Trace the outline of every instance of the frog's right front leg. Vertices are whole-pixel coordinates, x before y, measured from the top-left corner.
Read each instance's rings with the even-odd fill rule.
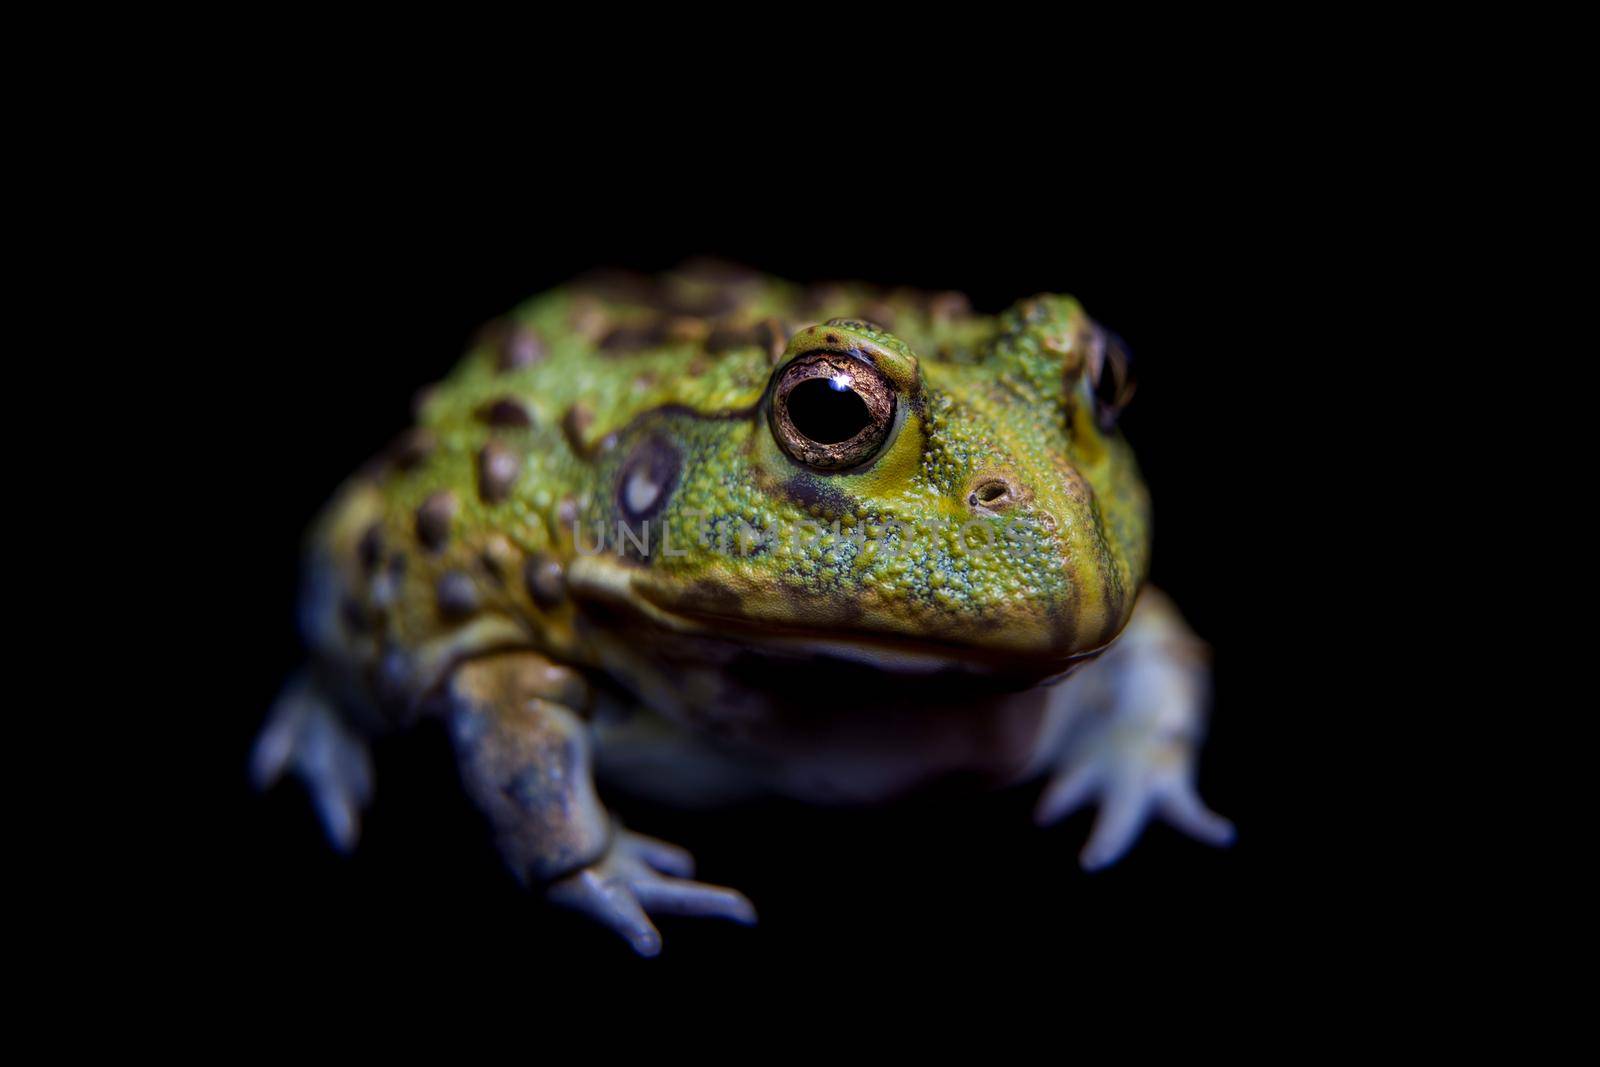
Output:
[[[455,669],[447,689],[447,711],[466,789],[490,820],[503,857],[522,880],[542,887],[551,901],[580,910],[617,931],[641,955],[656,955],[662,942],[647,914],[686,914],[754,923],[755,913],[747,898],[733,890],[686,880],[693,868],[690,854],[675,846],[624,830],[610,818],[597,797],[593,783],[590,731],[575,710],[587,704],[587,687],[578,675],[530,651],[502,653],[470,661]]]

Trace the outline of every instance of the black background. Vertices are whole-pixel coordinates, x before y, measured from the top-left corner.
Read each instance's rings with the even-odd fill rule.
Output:
[[[217,960],[247,971],[270,962],[356,984],[494,969],[530,981],[546,975],[634,973],[653,984],[677,975],[920,971],[968,976],[1064,960],[1089,971],[1156,957],[1188,983],[1209,966],[1321,934],[1327,893],[1345,860],[1309,822],[1305,725],[1327,717],[1295,605],[1323,581],[1311,550],[1292,548],[1309,524],[1300,507],[1303,402],[1316,385],[1298,372],[1312,326],[1299,313],[1311,205],[1270,193],[1257,177],[1146,166],[1143,184],[1077,190],[1068,175],[1030,171],[887,183],[869,171],[771,173],[693,158],[658,173],[627,164],[552,177],[553,160],[516,165],[523,187],[404,181],[386,167],[321,170],[312,160],[270,161],[216,235],[227,358],[206,357],[213,447],[191,460],[209,494],[202,545],[229,562],[227,581],[200,590],[203,655],[204,824],[193,838],[197,877],[173,893]],[[1036,785],[987,796],[930,798],[884,809],[839,811],[776,803],[696,815],[627,805],[629,825],[691,848],[703,878],[745,890],[762,914],[756,929],[665,918],[663,956],[639,962],[612,936],[523,892],[503,868],[459,785],[446,736],[434,726],[376,744],[377,793],[358,853],[341,858],[326,847],[304,794],[292,784],[255,796],[244,779],[249,744],[277,688],[301,658],[293,617],[298,544],[305,525],[341,479],[407,424],[413,393],[446,373],[476,327],[527,296],[597,264],[659,270],[698,253],[728,258],[798,280],[849,278],[967,292],[983,312],[1036,292],[1069,292],[1127,341],[1139,365],[1140,393],[1124,420],[1156,502],[1154,577],[1215,652],[1215,709],[1199,775],[1202,795],[1239,827],[1234,847],[1215,851],[1154,825],[1115,868],[1090,876],[1075,867],[1091,821],[1082,813],[1047,831],[1031,825]]]

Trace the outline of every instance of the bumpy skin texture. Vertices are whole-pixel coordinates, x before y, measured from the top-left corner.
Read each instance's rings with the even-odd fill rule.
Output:
[[[293,725],[324,722],[327,706],[369,731],[433,711],[452,717],[468,783],[492,818],[517,872],[608,922],[644,952],[660,946],[638,905],[748,919],[744,898],[651,873],[685,869],[659,842],[607,831],[588,787],[591,745],[621,753],[618,777],[654,792],[715,793],[729,781],[830,801],[881,799],[949,771],[978,770],[998,782],[1062,764],[1062,688],[1044,688],[1112,643],[1133,615],[1148,564],[1148,497],[1114,415],[1127,394],[1125,356],[1070,297],[1034,296],[996,317],[973,315],[961,296],[835,285],[806,288],[712,264],[659,277],[597,276],[536,297],[484,331],[448,379],[421,395],[416,426],[344,486],[310,536],[304,618],[317,702],[286,697],[257,752],[263,780],[283,765],[355,766],[295,750],[297,733],[343,739],[347,730]],[[877,421],[855,444],[803,439],[787,391],[809,373],[855,391]],[[334,774],[324,810],[351,809]],[[1183,721],[1199,722],[1200,698],[1184,697]],[[1193,760],[1183,760],[1168,792],[1186,782]],[[1082,765],[1071,789],[1086,795]]]

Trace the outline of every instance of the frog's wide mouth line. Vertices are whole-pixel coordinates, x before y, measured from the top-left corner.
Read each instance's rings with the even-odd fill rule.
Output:
[[[781,626],[745,617],[730,617],[698,612],[674,612],[677,616],[709,628],[707,635],[776,653],[796,656],[821,656],[862,662],[896,673],[932,673],[957,668],[969,672],[1035,674],[1050,678],[1065,672],[1079,662],[1095,655],[1098,651],[1059,656],[1041,656],[1023,652],[908,637],[871,631],[824,631]]]
[[[1057,677],[1098,654],[1104,646],[1067,653],[947,639],[915,637],[893,632],[846,626],[824,628],[779,622],[745,614],[712,611],[685,603],[643,581],[633,568],[609,565],[596,556],[576,561],[568,574],[568,589],[577,597],[615,609],[619,608],[669,631],[705,639],[724,641],[788,657],[827,656],[865,663],[891,672],[925,674],[954,669],[980,673],[1029,675],[1045,679]]]

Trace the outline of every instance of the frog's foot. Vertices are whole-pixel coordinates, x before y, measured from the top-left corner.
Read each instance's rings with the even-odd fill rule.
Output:
[[[1194,785],[1196,755],[1203,732],[1209,677],[1204,648],[1161,594],[1146,590],[1119,642],[1059,688],[1058,698],[1072,706],[1071,727],[1052,776],[1034,813],[1039,824],[1053,823],[1092,801],[1098,802],[1098,816],[1079,861],[1087,869],[1102,869],[1125,854],[1153,814],[1204,843],[1221,846],[1233,841],[1233,825],[1203,804]]]
[[[688,880],[694,866],[690,854],[677,846],[618,828],[608,851],[596,862],[550,885],[546,895],[552,902],[581,911],[620,934],[640,956],[654,956],[661,950],[661,938],[648,915],[681,915],[726,919],[748,925],[756,923],[756,913],[748,898],[734,889]]]
[[[755,915],[747,899],[732,890],[689,881],[693,861],[684,849],[618,828],[600,802],[592,780],[592,740],[589,725],[577,710],[590,704],[587,683],[576,673],[527,650],[484,656],[456,668],[445,695],[465,787],[489,819],[502,854],[513,871],[528,884],[543,886],[547,898],[593,917],[622,935],[641,956],[659,953],[661,940],[647,914],[684,914],[754,922]]]
[[[350,852],[359,840],[361,812],[372,798],[372,766],[365,741],[347,725],[335,706],[304,675],[290,682],[278,699],[253,747],[250,776],[258,789],[266,790],[288,769],[305,783],[330,843],[343,852]]]
[[[1192,755],[1184,746],[1152,738],[1146,742],[1112,741],[1091,747],[1053,777],[1042,795],[1035,816],[1041,824],[1054,823],[1093,800],[1098,800],[1098,813],[1090,838],[1079,857],[1082,866],[1093,871],[1112,864],[1127,851],[1153,813],[1185,833],[1208,844],[1219,846],[1230,844],[1235,833],[1231,822],[1209,809],[1200,798],[1192,782]]]

